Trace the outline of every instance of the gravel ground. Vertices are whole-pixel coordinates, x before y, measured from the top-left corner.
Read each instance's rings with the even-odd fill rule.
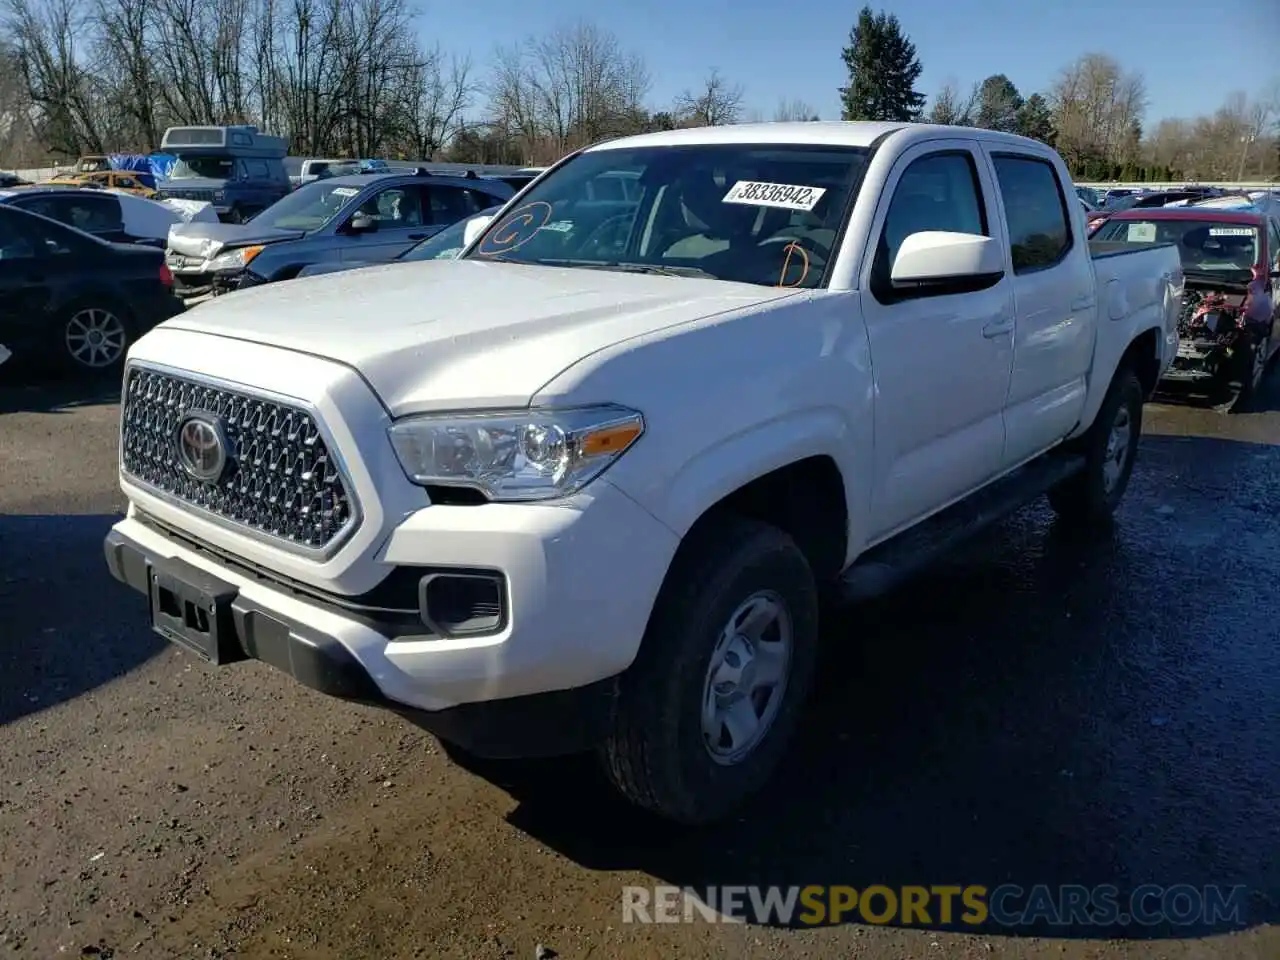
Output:
[[[318,696],[258,663],[211,670],[149,632],[143,600],[108,578],[100,539],[123,505],[113,473],[117,410],[107,397],[64,385],[0,389],[0,884],[0,955],[284,958],[533,957],[539,943],[565,958],[837,957],[1202,958],[1277,960],[1280,950],[1280,652],[1276,652],[1280,410],[1234,417],[1153,404],[1136,474],[1115,534],[1086,544],[1056,528],[1041,506],[1026,509],[924,579],[831,625],[831,655],[803,739],[776,785],[736,822],[698,834],[669,830],[622,808],[584,760],[462,769],[427,735],[388,714]],[[623,925],[621,888],[628,884],[986,884],[1241,884],[1249,889],[1240,924],[1201,927],[933,930],[853,924],[805,930],[750,924]]]

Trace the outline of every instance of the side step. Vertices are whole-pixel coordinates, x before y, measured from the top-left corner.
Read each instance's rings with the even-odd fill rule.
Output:
[[[868,551],[846,571],[841,581],[840,597],[848,603],[878,596],[901,584],[977,533],[1026,505],[1084,467],[1084,456],[1049,453],[902,533]]]

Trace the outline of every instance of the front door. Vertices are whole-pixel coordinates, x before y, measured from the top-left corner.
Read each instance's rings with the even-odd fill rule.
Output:
[[[421,191],[414,185],[385,187],[367,198],[348,217],[348,221],[358,213],[373,217],[378,227],[372,231],[346,235],[339,255],[343,260],[377,262],[389,261],[435,231],[429,224],[429,210],[424,214]]]
[[[1077,218],[1070,216],[1065,188],[1052,161],[1044,157],[1001,147],[990,152],[990,160],[1000,191],[1003,218],[1010,240],[1010,263],[1016,318],[1013,366],[1005,412],[1006,438],[1005,460],[1012,465],[1029,459],[1066,437],[1079,421],[1086,400],[1098,322],[1097,285],[1086,237],[1074,235]]]
[[[973,141],[958,139],[925,143],[906,152],[891,172],[871,229],[875,244],[862,272],[861,297],[875,379],[875,461],[870,536],[877,541],[980,486],[1001,470],[1004,441],[1003,409],[1013,360],[1013,294],[1007,275],[977,289],[971,284],[927,292],[895,289],[889,278],[893,259],[906,236],[920,231],[951,231],[991,236],[1005,242],[993,201],[995,191],[988,169]]]

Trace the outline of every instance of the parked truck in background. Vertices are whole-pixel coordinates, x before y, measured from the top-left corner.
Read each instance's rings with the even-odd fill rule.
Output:
[[[721,126],[656,133],[599,144],[565,158],[473,234],[459,259],[387,266],[267,286],[186,311],[134,345],[123,383],[120,480],[130,506],[104,543],[114,577],[149,596],[153,628],[216,664],[257,657],[320,691],[401,711],[468,753],[505,758],[594,749],[613,783],[635,803],[678,822],[722,819],[766,782],[790,743],[815,670],[821,597],[856,599],[887,589],[980,526],[1043,494],[1073,525],[1107,521],[1121,501],[1135,460],[1145,400],[1176,353],[1182,278],[1178,253],[1166,245],[1113,245],[1094,255],[1064,161],[1043,143],[992,131],[896,123],[806,123]],[[622,177],[633,187],[611,200],[595,187]]]
[[[288,194],[292,187],[283,163],[287,153],[286,138],[261,133],[252,125],[169,127],[162,136],[161,151],[177,156],[167,179],[158,183],[159,198],[210,202],[223,222],[242,223]]]

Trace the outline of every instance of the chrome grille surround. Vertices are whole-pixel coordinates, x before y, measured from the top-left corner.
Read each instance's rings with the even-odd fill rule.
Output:
[[[121,399],[120,458],[122,473],[129,481],[165,501],[226,528],[295,554],[322,561],[333,555],[358,527],[361,515],[353,485],[332,438],[315,408],[294,398],[149,363],[131,362],[126,369]],[[224,475],[212,484],[193,479],[181,466],[176,449],[178,428],[191,413],[212,414],[220,420],[230,448],[230,463]]]

